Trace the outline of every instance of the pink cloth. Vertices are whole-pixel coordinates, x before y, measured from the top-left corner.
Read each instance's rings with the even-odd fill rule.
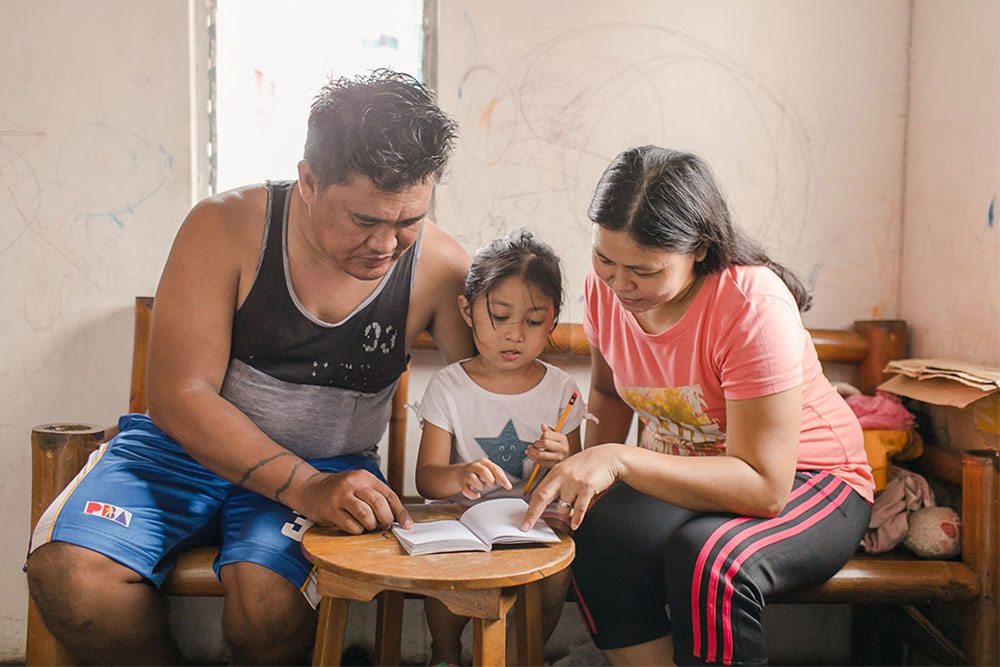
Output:
[[[932,492],[925,478],[918,474],[899,467],[891,467],[886,487],[875,497],[869,528],[862,540],[861,547],[868,553],[874,554],[887,552],[902,543],[908,531],[908,514],[924,507],[934,507],[936,503]]]
[[[803,325],[793,297],[778,275],[762,266],[738,266],[707,276],[681,320],[664,332],[653,335],[645,333],[632,314],[625,310],[610,288],[590,270],[586,280],[583,328],[590,342],[599,349],[612,370],[617,392],[645,423],[641,447],[678,455],[718,455],[725,451],[727,422],[726,401],[762,397],[802,385],[801,430],[797,469],[828,470],[843,479],[871,503],[875,485],[864,448],[861,428],[855,415],[824,376],[811,338]]]
[[[858,394],[848,396],[845,400],[857,417],[863,429],[884,430],[897,430],[904,431],[911,428],[915,418],[913,414],[903,406],[898,396],[884,392],[878,392],[873,396]]]

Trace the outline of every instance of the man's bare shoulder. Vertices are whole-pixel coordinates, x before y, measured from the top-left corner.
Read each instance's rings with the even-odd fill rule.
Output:
[[[215,233],[227,235],[233,238],[249,235],[258,237],[262,230],[267,206],[267,191],[263,185],[254,185],[235,189],[212,195],[195,204],[184,225],[193,227],[203,233],[210,234]]]
[[[199,283],[204,291],[216,286],[225,293],[233,292],[227,299],[243,299],[252,282],[259,259],[267,206],[267,193],[264,186],[250,186],[213,195],[202,200],[193,207],[181,226],[174,241],[157,294],[168,298],[175,293],[174,287],[191,279]]]
[[[443,229],[429,220],[424,223],[424,234],[418,267],[418,273],[425,273],[433,280],[448,276],[459,276],[464,280],[470,261],[469,255],[456,239]]]
[[[470,331],[464,321],[458,308],[458,296],[462,293],[464,282],[470,263],[469,255],[455,238],[428,220],[424,228],[424,234],[411,303],[410,318],[408,322],[408,345],[421,331],[428,330],[432,334],[444,359],[449,362],[472,356],[474,349]]]
[[[255,266],[261,244],[267,208],[267,193],[265,187],[258,185],[222,192],[203,199],[194,206],[181,226],[174,244],[174,252],[196,257],[209,257],[216,261],[239,266],[242,271],[247,263]]]

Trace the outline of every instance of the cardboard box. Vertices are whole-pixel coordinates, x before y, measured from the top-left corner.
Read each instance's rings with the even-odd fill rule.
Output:
[[[918,378],[902,374],[896,375],[880,385],[878,389],[917,400],[926,404],[925,410],[930,417],[933,429],[933,440],[940,445],[960,450],[979,449],[1000,449],[1000,387],[995,382],[989,389],[989,380],[996,377],[997,369],[961,364],[961,372],[979,370],[987,388],[975,387],[957,380],[942,376],[936,372],[933,377]],[[939,362],[936,366],[947,368],[949,362],[930,360]],[[897,369],[887,368],[890,372]]]
[[[963,408],[949,406],[927,405],[926,410],[931,419],[934,440],[942,445],[959,450],[980,449],[1000,449],[1000,394],[995,393],[988,397],[980,399]]]

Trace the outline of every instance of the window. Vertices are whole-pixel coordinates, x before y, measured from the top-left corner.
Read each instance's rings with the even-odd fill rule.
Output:
[[[295,0],[215,0],[214,85],[213,103],[215,135],[213,143],[215,177],[212,189],[216,192],[251,183],[297,177],[296,165],[302,157],[309,109],[316,92],[332,77],[359,74],[384,66],[422,79],[424,0]]]

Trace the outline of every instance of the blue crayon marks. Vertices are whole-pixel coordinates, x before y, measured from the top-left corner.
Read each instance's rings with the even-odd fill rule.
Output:
[[[995,204],[996,198],[994,197],[991,201],[988,211],[988,225],[990,229],[994,229],[994,216]]]
[[[816,289],[816,285],[818,281],[820,273],[824,266],[824,262],[820,262],[813,267],[809,274],[807,281],[808,289],[812,290]]]

